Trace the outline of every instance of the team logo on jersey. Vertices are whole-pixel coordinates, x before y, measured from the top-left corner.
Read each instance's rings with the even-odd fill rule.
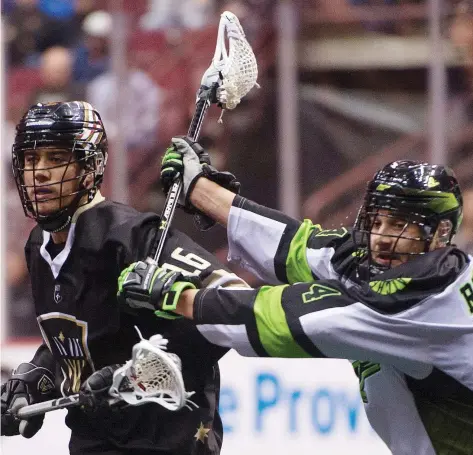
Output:
[[[72,315],[56,312],[42,315],[37,318],[44,339],[57,362],[60,366],[65,379],[61,384],[61,391],[64,395],[68,395],[72,393],[77,393],[84,378],[89,376],[94,370],[93,364],[87,343],[87,322],[77,319]]]
[[[42,394],[47,394],[53,390],[54,389],[54,385],[52,381],[48,376],[44,375],[43,375],[39,381],[38,384],[38,391]]]
[[[54,300],[57,304],[61,302],[62,301],[62,297],[60,293],[61,290],[60,285],[61,284],[56,284],[54,288]]]
[[[326,297],[335,296],[341,295],[341,292],[336,289],[331,288],[327,286],[315,283],[311,285],[308,292],[302,293],[302,299],[303,303],[310,303],[322,299]]]
[[[356,251],[352,252],[352,255],[353,257],[362,258],[367,254],[367,252],[365,248],[358,248]]]
[[[366,379],[373,375],[377,373],[381,370],[380,364],[367,361],[356,361],[351,363],[359,380],[359,387],[361,398],[364,403],[368,403],[368,398],[365,389],[365,383]]]
[[[395,279],[391,279],[383,281],[372,281],[369,283],[371,290],[379,294],[384,295],[390,295],[403,290],[408,284],[412,279],[410,278],[397,278]]]
[[[208,438],[208,433],[210,430],[210,428],[205,428],[203,423],[201,422],[199,427],[198,428],[196,433],[194,436],[197,442],[198,441],[199,441],[205,444],[205,438]]]
[[[316,236],[314,237],[330,237],[330,236],[343,238],[348,233],[347,229],[343,227],[339,228],[341,229],[322,229],[314,235]]]
[[[473,316],[473,288],[472,284],[473,284],[473,280],[472,278],[472,283],[466,283],[466,284],[462,286],[459,290],[465,301],[467,305],[469,311]]]

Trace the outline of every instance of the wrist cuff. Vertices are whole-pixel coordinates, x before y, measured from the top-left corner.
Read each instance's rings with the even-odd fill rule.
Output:
[[[196,289],[196,287],[193,283],[189,282],[180,281],[174,283],[171,287],[170,291],[165,295],[161,308],[162,312],[173,312],[176,308],[181,294],[184,290],[189,289]]]

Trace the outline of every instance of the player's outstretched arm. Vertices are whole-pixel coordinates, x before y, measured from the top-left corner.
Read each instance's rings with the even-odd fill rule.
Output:
[[[236,195],[236,194],[232,192],[212,181],[203,177],[197,179],[193,190],[190,196],[190,201],[194,207],[203,212],[220,224],[227,227],[231,208]]]
[[[385,292],[385,288],[392,288],[392,280],[376,285],[374,290],[368,285],[363,289],[347,288],[335,280],[323,280],[311,283],[299,283],[292,285],[266,286],[256,289],[249,288],[231,289],[215,288],[209,289],[185,288],[175,273],[170,275],[161,275],[167,283],[158,285],[162,292],[156,296],[158,315],[167,314],[192,319],[199,329],[205,328],[205,337],[213,344],[235,349],[242,355],[248,356],[296,358],[316,357],[341,358],[389,364],[408,374],[412,374],[416,377],[424,377],[430,373],[433,362],[430,347],[435,340],[429,320],[429,306],[418,305],[426,297],[409,291],[408,286],[394,295]],[[402,310],[401,318],[392,313],[394,300],[403,309],[410,305],[413,309],[407,317]],[[457,329],[442,327],[439,331],[448,330],[453,337],[461,337]]]
[[[166,192],[176,177],[181,176],[183,180],[185,205],[188,211],[201,212],[228,228],[229,259],[269,283],[293,283],[303,281],[311,281],[318,277],[307,256],[307,247],[311,239],[322,229],[307,220],[303,222],[294,219],[280,212],[258,204],[235,194],[240,186],[232,174],[215,170],[210,164],[210,158],[202,147],[188,138],[177,137],[172,139],[172,145],[166,152],[162,161],[161,180]],[[311,242],[311,248],[323,248],[333,239],[324,231],[324,235]],[[335,233],[339,241],[347,231]]]

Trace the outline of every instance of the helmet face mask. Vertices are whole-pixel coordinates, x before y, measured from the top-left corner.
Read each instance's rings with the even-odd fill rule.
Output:
[[[45,230],[55,232],[66,228],[77,208],[92,201],[102,182],[107,156],[107,141],[105,131],[99,115],[90,104],[83,102],[38,104],[32,107],[25,115],[17,126],[17,132],[12,151],[12,161],[13,173],[26,216],[34,218]]]
[[[410,216],[404,213],[388,210],[374,206],[370,206],[358,214],[357,226],[354,232],[354,238],[360,252],[365,252],[360,258],[364,258],[372,274],[377,274],[408,261],[413,257],[428,251],[431,229],[415,216]]]
[[[359,211],[353,230],[353,236],[357,249],[358,275],[364,279],[368,279],[375,274],[380,273],[439,246],[449,245],[461,221],[462,209],[462,199],[458,183],[452,171],[444,166],[432,165],[410,161],[398,161],[387,165],[375,175],[368,185],[364,201]],[[441,237],[436,233],[442,225]]]

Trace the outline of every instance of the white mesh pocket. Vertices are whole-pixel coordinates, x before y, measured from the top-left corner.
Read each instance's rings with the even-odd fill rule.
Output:
[[[161,358],[154,352],[142,350],[138,355],[135,363],[132,369],[130,369],[129,379],[135,389],[139,392],[152,395],[158,392],[174,395],[178,390],[174,371],[170,369],[168,364],[163,363]],[[177,357],[175,354],[173,357]]]
[[[155,335],[150,341],[143,339],[133,347],[132,359],[114,372],[113,384],[110,390],[110,395],[123,400],[132,405],[138,405],[150,402],[156,403],[172,411],[178,410],[185,406],[190,408],[189,403],[197,407],[197,405],[188,399],[195,392],[186,392],[182,376],[180,358],[175,354],[165,352],[167,341],[161,337],[157,340]]]
[[[230,36],[230,65],[227,73],[224,77],[222,84],[222,88],[226,91],[226,109],[234,109],[245,95],[255,86],[258,75],[258,71],[256,59],[254,54],[242,31],[241,34],[237,39]]]

